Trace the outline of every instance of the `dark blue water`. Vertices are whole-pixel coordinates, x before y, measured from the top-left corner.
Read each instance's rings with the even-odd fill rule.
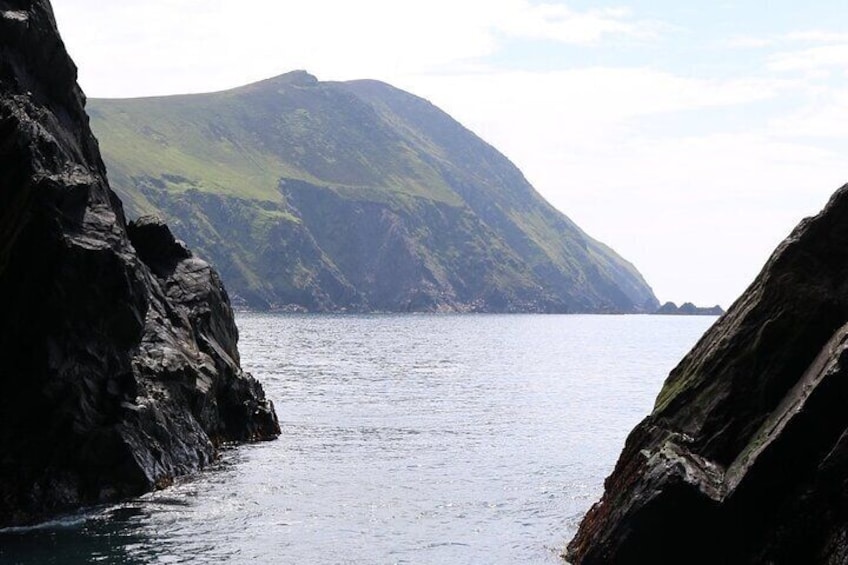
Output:
[[[242,364],[262,380],[279,413],[284,434],[278,441],[228,450],[213,468],[166,490],[115,506],[92,510],[35,528],[0,531],[0,563],[53,564],[89,563],[432,564],[554,564],[584,512],[601,494],[602,482],[613,466],[628,431],[649,411],[666,374],[712,322],[714,318],[631,316],[406,316],[317,316],[240,314]]]

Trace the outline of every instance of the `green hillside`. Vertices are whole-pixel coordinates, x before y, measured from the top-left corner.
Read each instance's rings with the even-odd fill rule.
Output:
[[[653,311],[659,303],[636,269],[544,201],[508,159],[427,101],[377,81],[320,82],[302,70],[228,91],[208,94],[120,100],[89,99],[88,109],[114,188],[122,198],[130,216],[153,213],[163,216],[183,240],[217,266],[236,301],[253,307],[311,310],[601,312]]]

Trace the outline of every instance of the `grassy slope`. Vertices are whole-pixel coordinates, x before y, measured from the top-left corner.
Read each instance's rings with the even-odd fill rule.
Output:
[[[647,284],[632,264],[623,259],[608,247],[588,236],[566,216],[555,209],[540,196],[519,171],[508,159],[429,102],[377,81],[354,81],[343,85],[372,104],[414,144],[419,143],[422,154],[439,156],[439,167],[447,175],[460,178],[469,191],[466,201],[481,215],[487,214],[485,208],[495,207],[518,229],[514,237],[506,236],[512,247],[522,251],[522,255],[532,268],[546,268],[552,264],[558,266],[565,284],[580,286],[583,293],[593,293],[598,286],[606,286],[602,292],[608,296],[616,291],[598,280],[589,281],[580,275],[593,274],[596,268],[601,280],[612,280],[635,305],[654,304],[655,299]]]
[[[378,82],[322,83],[299,71],[229,91],[210,94],[127,100],[90,100],[89,111],[113,184],[132,214],[158,212],[174,223],[177,233],[219,266],[230,288],[256,306],[296,303],[311,309],[357,308],[402,309],[474,308],[504,310],[626,310],[655,299],[635,269],[547,204],[505,157],[426,101]]]

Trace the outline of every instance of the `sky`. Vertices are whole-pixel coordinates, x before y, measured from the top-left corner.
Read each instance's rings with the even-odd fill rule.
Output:
[[[771,252],[802,218],[817,213],[835,190],[848,181],[848,1],[822,0],[804,4],[796,1],[692,2],[669,0],[578,1],[488,0],[151,0],[141,1],[53,0],[60,32],[79,69],[79,82],[88,97],[129,97],[223,90],[302,68],[324,80],[379,79],[430,100],[505,154],[545,198],[585,230],[636,265],[661,300],[728,307],[755,277]]]

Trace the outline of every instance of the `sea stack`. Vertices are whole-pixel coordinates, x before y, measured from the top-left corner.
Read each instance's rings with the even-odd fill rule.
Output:
[[[613,564],[801,564],[848,564],[848,338],[848,185],[839,189],[819,216],[804,220],[776,250],[755,281],[670,374],[651,414],[632,431],[612,475],[606,480],[604,497],[588,512],[567,551],[567,560],[576,565]]]
[[[60,39],[50,4],[45,0],[0,0],[0,313],[0,527],[27,523],[87,504],[108,502],[168,484],[176,476],[199,469],[212,460],[224,442],[272,439],[280,433],[276,416],[259,383],[240,369],[235,326],[229,300],[217,274],[172,236],[166,225],[148,217],[128,226],[119,200],[108,186],[104,166],[84,108],[85,97],[76,84],[76,70]]]

